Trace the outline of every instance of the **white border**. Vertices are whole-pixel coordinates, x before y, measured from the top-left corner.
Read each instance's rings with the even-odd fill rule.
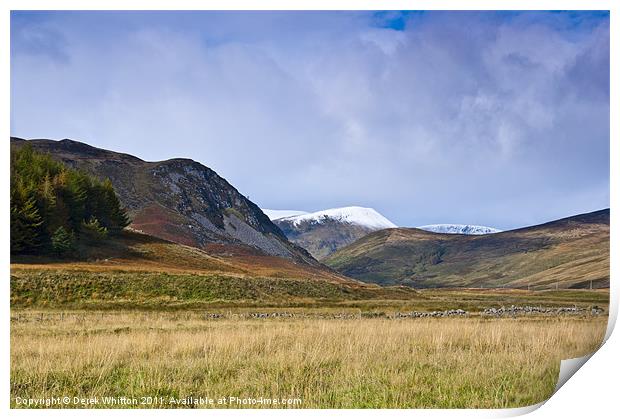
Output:
[[[0,226],[2,241],[2,273],[4,294],[0,301],[3,316],[2,327],[3,336],[0,393],[0,409],[7,411],[9,417],[82,417],[86,414],[95,417],[107,417],[113,415],[144,417],[167,417],[174,416],[195,417],[208,415],[214,417],[249,416],[259,418],[288,416],[292,412],[261,410],[243,411],[219,410],[199,411],[121,411],[95,410],[86,412],[82,410],[51,410],[41,411],[9,410],[9,275],[9,202],[9,167],[8,138],[10,134],[10,116],[9,32],[10,10],[266,10],[522,10],[611,10],[611,75],[618,74],[618,31],[615,16],[616,11],[615,2],[599,0],[584,1],[572,0],[563,1],[543,0],[505,0],[498,2],[483,0],[468,1],[428,0],[409,1],[397,0],[376,1],[370,0],[299,0],[293,1],[275,0],[257,2],[252,0],[207,1],[185,0],[168,1],[160,0],[91,0],[87,2],[76,0],[4,0],[0,5],[0,69],[3,97],[0,103],[0,126],[7,143],[1,150],[2,166],[2,201],[0,207],[5,208]],[[609,337],[618,315],[618,293],[616,287],[618,272],[618,226],[614,219],[612,210],[611,237],[612,273],[611,310],[606,343],[579,372],[548,401],[530,416],[539,418],[557,416],[565,418],[580,417],[608,417],[610,412],[617,411],[618,357],[620,342],[616,334]],[[395,417],[409,417],[422,414],[431,417],[502,417],[528,413],[535,407],[519,409],[477,410],[386,410],[379,413]],[[618,209],[618,176],[620,172],[620,148],[618,144],[618,119],[611,117],[611,206]],[[298,410],[293,413],[298,418],[334,415],[359,418],[375,418],[378,412],[371,410]],[[618,104],[620,96],[616,79],[611,78],[611,115],[620,115]]]

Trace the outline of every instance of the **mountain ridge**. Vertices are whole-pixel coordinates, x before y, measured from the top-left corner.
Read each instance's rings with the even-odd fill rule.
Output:
[[[420,288],[449,287],[493,287],[526,288],[530,286],[545,289],[557,287],[576,288],[590,286],[609,287],[609,208],[552,221],[538,225],[486,235],[455,235],[434,233],[414,228],[399,228],[374,232],[339,250],[322,261],[329,266],[345,275],[369,282],[385,285],[407,285]]]
[[[456,224],[444,223],[442,224],[433,224],[415,227],[419,229],[431,232],[443,234],[461,234],[472,235],[493,234],[503,231],[496,228],[484,226],[468,224]]]
[[[374,231],[386,228],[392,228],[397,226],[373,209],[355,206],[334,208],[301,215],[279,218],[273,221],[291,241],[304,248],[318,260],[328,256],[335,251]]]
[[[182,244],[202,248],[211,243],[251,246],[269,255],[294,259],[301,263],[318,264],[309,253],[290,242],[277,226],[252,202],[213,170],[191,159],[176,158],[155,162],[148,162],[132,155],[98,148],[78,141],[66,139],[57,141],[45,139],[28,140],[11,136],[11,147],[20,147],[28,143],[38,151],[47,153],[70,167],[80,169],[101,179],[109,178],[132,221],[131,227],[150,235]]]
[[[395,228],[397,226],[372,208],[361,207],[357,206],[348,206],[316,211],[316,212],[279,218],[279,220],[286,220],[292,222],[297,225],[305,221],[319,223],[326,219],[331,219],[345,223],[354,224],[370,228],[378,229],[387,228]]]

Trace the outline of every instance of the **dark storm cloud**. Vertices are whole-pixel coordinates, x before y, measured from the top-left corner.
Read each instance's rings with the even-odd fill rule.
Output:
[[[346,205],[372,206],[401,226],[446,222],[479,223],[506,229],[609,206],[609,15],[596,13],[484,13],[466,12],[402,13],[285,12],[241,13],[149,12],[57,13],[12,13],[12,134],[27,137],[70,138],[156,160],[178,156],[191,157],[213,168],[263,208],[315,210]]]

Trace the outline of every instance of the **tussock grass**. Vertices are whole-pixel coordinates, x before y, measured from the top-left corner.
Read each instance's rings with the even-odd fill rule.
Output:
[[[198,312],[107,312],[70,313],[50,320],[29,311],[11,325],[11,405],[15,408],[15,398],[62,396],[99,397],[105,396],[220,397],[257,397],[302,398],[302,408],[407,407],[517,407],[539,402],[549,397],[556,383],[561,359],[582,356],[595,350],[601,343],[606,327],[606,317],[490,319],[470,318],[389,320],[385,319],[325,320],[320,319],[204,320]],[[20,311],[13,311],[13,318],[19,318]]]

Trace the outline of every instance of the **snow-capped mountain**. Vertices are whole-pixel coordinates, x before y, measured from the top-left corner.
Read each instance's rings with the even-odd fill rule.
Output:
[[[353,224],[374,229],[396,228],[397,226],[372,208],[368,208],[352,206],[348,207],[329,209],[316,212],[293,216],[283,217],[283,219],[292,222],[296,227],[304,222],[317,223],[322,223],[331,220],[343,223]]]
[[[419,229],[436,233],[451,234],[480,235],[497,233],[503,231],[498,229],[490,227],[474,225],[454,224],[434,224],[432,225],[428,225],[417,227]]]
[[[275,219],[273,221],[291,241],[308,250],[315,258],[320,259],[372,232],[388,228],[396,228],[397,226],[372,208],[368,208],[352,206],[352,207],[337,208],[299,215]]]
[[[307,214],[309,213],[305,211],[291,210],[281,210],[265,209],[261,209],[265,215],[267,215],[270,220],[274,220],[282,218],[301,215]]]

